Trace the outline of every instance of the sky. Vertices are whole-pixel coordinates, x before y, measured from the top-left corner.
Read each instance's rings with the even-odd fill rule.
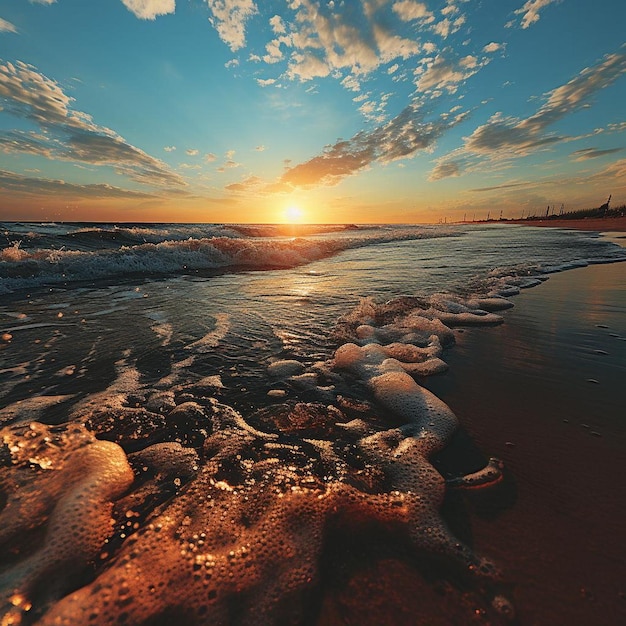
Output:
[[[512,217],[544,212],[549,205],[566,211],[599,206],[612,194],[611,206],[626,204],[626,2],[622,0],[129,0],[2,0],[0,7],[0,219],[23,221],[195,222],[432,223],[499,216]]]

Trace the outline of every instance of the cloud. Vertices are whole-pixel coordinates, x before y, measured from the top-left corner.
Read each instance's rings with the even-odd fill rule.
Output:
[[[256,146],[255,150],[261,152],[266,150],[266,147],[263,145],[258,145],[260,146]]]
[[[465,117],[465,113],[459,113],[455,116],[443,115],[433,121],[427,120],[425,111],[416,103],[412,103],[393,119],[371,131],[361,131],[348,140],[339,140],[333,145],[326,148],[322,154],[287,170],[280,179],[277,188],[285,191],[294,187],[307,187],[319,185],[335,185],[344,178],[365,169],[375,162],[384,164],[412,156],[420,150],[427,150],[446,131],[462,121]]]
[[[434,181],[449,177],[459,176],[461,172],[461,168],[458,162],[454,160],[445,160],[438,163],[432,171],[429,177],[429,181]]]
[[[274,15],[269,21],[273,31],[276,34],[282,34],[286,33],[286,28],[284,23],[282,19],[279,15]]]
[[[77,198],[115,198],[146,199],[158,197],[152,194],[124,189],[106,184],[87,184],[83,185],[70,183],[60,180],[31,177],[27,177],[16,173],[0,170],[0,190],[7,195],[18,195],[41,196],[50,195]]]
[[[186,153],[188,156],[196,156],[199,154],[199,150],[197,149],[188,149],[187,148]]]
[[[245,32],[246,23],[249,18],[258,12],[255,4],[253,0],[206,0],[213,17],[209,19],[217,31],[219,36],[229,47],[233,52],[244,47],[246,43]]]
[[[204,160],[207,162],[213,162],[217,160],[217,155],[216,155],[213,153],[207,153],[206,155],[205,153]]]
[[[484,124],[478,127],[465,139],[464,146],[452,154],[458,163],[459,155],[465,157],[468,167],[477,167],[483,158],[491,161],[521,157],[543,148],[571,138],[549,131],[549,127],[568,115],[587,106],[595,93],[615,82],[622,74],[626,73],[626,46],[622,46],[619,52],[606,55],[601,62],[592,67],[583,69],[575,78],[545,95],[545,103],[532,116],[522,119],[497,113]],[[444,157],[431,174],[431,178],[438,176],[446,171]]]
[[[176,150],[176,147],[174,146],[165,146],[163,150],[169,153],[172,152]]]
[[[441,55],[437,55],[434,60],[430,61],[427,65],[426,69],[419,77],[416,83],[418,91],[425,92],[444,89],[450,93],[454,93],[457,89],[459,84],[477,72],[487,61],[479,62],[477,58],[472,55],[468,55],[460,59],[454,60],[449,59]]]
[[[46,4],[48,5],[56,2],[56,0],[29,0],[31,3]]]
[[[547,128],[569,114],[583,107],[597,91],[610,85],[621,75],[626,73],[626,46],[621,52],[607,55],[602,62],[591,68],[586,68],[574,79],[550,92],[544,105],[533,115],[525,119],[507,118],[497,115],[492,117],[487,124],[476,129],[466,144],[468,149],[475,152],[489,152],[501,150],[513,150],[523,155],[530,149],[560,140],[558,137],[544,134]]]
[[[226,186],[225,189],[232,192],[247,192],[254,191],[258,190],[263,183],[262,179],[256,176],[251,176],[238,183],[233,183]]]
[[[549,5],[561,0],[528,0],[521,8],[515,11],[515,15],[522,15],[521,22],[521,26],[524,30],[541,19],[540,18],[539,12]]]
[[[571,155],[578,157],[574,160],[578,161],[582,161],[590,159],[597,158],[622,151],[624,148],[599,149],[595,148],[585,148],[572,152]]]
[[[491,53],[496,52],[503,49],[504,48],[503,44],[498,43],[494,42],[492,42],[483,47],[483,51],[486,53]]]
[[[260,87],[265,87],[270,86],[276,83],[276,79],[257,79],[257,83],[258,83]]]
[[[141,19],[154,20],[158,16],[167,14],[171,14],[175,12],[175,0],[122,0],[123,4],[137,17]]]
[[[428,10],[426,5],[423,3],[410,0],[401,0],[393,4],[393,10],[403,21],[422,20],[428,23],[434,21],[434,15]]]
[[[0,32],[16,33],[18,32],[16,27],[10,22],[1,18],[0,19]]]
[[[351,77],[355,80],[362,80],[383,64],[392,62],[396,59],[407,59],[419,53],[420,47],[416,36],[405,37],[397,29],[407,29],[403,22],[420,18],[427,23],[431,18],[423,3],[414,2],[396,2],[390,10],[388,2],[379,0],[365,2],[321,2],[317,0],[292,0],[287,4],[293,13],[282,15],[280,21],[273,17],[271,23],[277,37],[266,46],[267,54],[262,57],[265,62],[274,64],[283,59],[288,63],[284,77],[303,82],[332,75],[339,80]]]
[[[481,193],[521,187],[533,187],[537,186],[541,184],[546,184],[545,182],[529,181],[524,181],[522,182],[514,182],[504,183],[499,185],[487,187],[479,188],[468,189],[469,192],[476,193]]]
[[[10,131],[0,131],[0,143],[4,151],[36,153],[46,157],[92,164],[112,166],[117,172],[143,184],[162,186],[181,186],[185,184],[184,180],[170,170],[166,164],[127,142],[113,131],[96,124],[89,115],[72,108],[73,99],[66,95],[57,83],[36,71],[34,67],[21,62],[14,64],[8,62],[0,66],[0,101],[4,106],[5,112],[35,124],[42,132],[36,135],[16,134]]]

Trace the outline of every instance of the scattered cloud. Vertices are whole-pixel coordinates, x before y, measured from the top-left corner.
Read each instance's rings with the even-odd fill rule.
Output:
[[[176,147],[174,146],[165,146],[163,150],[169,153],[172,152],[176,150]]]
[[[452,60],[441,55],[437,55],[434,60],[427,63],[425,70],[418,74],[416,84],[418,91],[425,92],[444,89],[449,93],[455,93],[459,85],[473,75],[488,61],[484,60],[480,62],[474,55],[468,55],[459,59]]]
[[[40,133],[17,133],[13,131],[0,131],[0,145],[5,152],[26,152],[52,158],[83,163],[112,166],[118,173],[143,184],[158,186],[184,186],[184,180],[170,170],[166,164],[127,142],[113,131],[96,124],[89,115],[72,108],[73,99],[67,95],[57,83],[40,73],[33,67],[22,62],[12,63],[8,62],[0,66],[0,100],[5,112],[34,124],[40,129]]]
[[[1,18],[0,19],[0,32],[16,33],[18,32],[16,27],[10,22]]]
[[[535,151],[571,138],[552,132],[548,128],[571,113],[587,106],[592,96],[598,91],[610,85],[626,71],[626,45],[619,52],[606,55],[601,62],[592,67],[583,69],[580,74],[565,84],[546,94],[544,103],[534,115],[522,119],[497,113],[484,124],[476,128],[470,136],[465,139],[464,146],[449,156],[459,164],[459,156],[465,158],[469,166],[479,164],[483,158],[491,161],[525,156]],[[432,179],[440,178],[447,171],[446,164],[447,158],[443,158],[431,174]],[[454,175],[458,175],[460,170],[456,170]]]
[[[504,45],[500,43],[492,42],[483,47],[483,51],[486,53],[493,53],[503,49]]]
[[[503,190],[503,189],[507,189],[532,186],[533,187],[542,184],[535,181],[525,181],[521,182],[511,182],[505,183],[498,185],[486,187],[469,189],[468,191],[474,193],[480,193]]]
[[[619,152],[623,150],[623,148],[600,149],[594,148],[585,148],[572,152],[571,155],[576,157],[575,161],[582,161],[595,158],[601,157]]]
[[[515,15],[521,15],[521,28],[526,29],[533,24],[540,20],[539,12],[547,6],[556,2],[560,2],[560,0],[528,0],[521,8],[515,11]]]
[[[186,153],[188,156],[196,156],[199,154],[199,150],[197,149],[188,149],[187,148]]]
[[[428,120],[426,113],[418,103],[412,103],[393,119],[370,131],[361,131],[348,140],[339,140],[333,145],[326,148],[322,154],[288,169],[280,178],[277,189],[286,190],[296,187],[308,187],[322,185],[330,186],[339,183],[342,179],[365,169],[375,162],[384,164],[414,156],[418,151],[430,148],[442,134],[466,118],[465,112],[454,115],[445,114],[434,120]]]
[[[52,195],[67,198],[122,198],[147,199],[156,198],[154,194],[124,189],[106,184],[87,184],[83,185],[70,183],[60,180],[24,176],[16,173],[0,170],[0,190],[8,196],[17,194],[22,195],[37,196]]]
[[[286,33],[286,28],[284,23],[282,19],[279,15],[274,15],[269,21],[273,31],[276,34],[282,34]]]
[[[213,153],[207,153],[206,155],[205,153],[204,160],[207,162],[213,162],[217,160],[217,155],[216,155]]]
[[[432,171],[429,177],[429,181],[434,181],[449,177],[459,176],[461,172],[461,168],[458,162],[452,159],[446,160],[437,163],[435,167]]]
[[[261,152],[266,150],[266,147],[264,145],[260,145],[256,147],[255,150]]]
[[[257,84],[258,82],[259,86],[264,87],[270,86],[276,83],[276,79],[257,79]]]
[[[264,181],[258,176],[251,176],[240,182],[230,184],[225,187],[225,189],[231,192],[244,192],[257,191],[262,186]]]
[[[246,43],[245,31],[246,23],[250,17],[257,13],[257,9],[253,0],[207,0],[208,6],[212,14],[210,21],[217,31],[220,37],[229,47],[234,52],[244,47]]]
[[[158,16],[175,13],[175,0],[122,0],[123,4],[134,14],[141,19],[154,20]]]
[[[403,21],[424,20],[427,24],[435,20],[433,13],[428,10],[426,4],[410,0],[401,0],[393,4],[393,10]]]

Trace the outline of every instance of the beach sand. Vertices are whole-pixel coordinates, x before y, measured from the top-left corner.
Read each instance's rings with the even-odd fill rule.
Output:
[[[445,355],[451,369],[445,375],[428,378],[422,383],[449,404],[460,420],[462,430],[441,458],[440,471],[450,476],[480,468],[488,455],[505,461],[506,481],[489,491],[449,493],[444,504],[445,518],[455,534],[495,561],[504,573],[503,593],[513,601],[520,625],[553,626],[560,624],[617,626],[626,622],[626,552],[623,536],[626,494],[623,470],[626,453],[626,263],[590,266],[553,275],[543,284],[520,294],[500,327],[457,330],[457,342]],[[326,598],[320,624],[355,623],[377,625],[384,614],[391,625],[499,624],[484,604],[459,581],[451,584],[449,574],[439,578],[435,564],[408,560],[402,546],[382,542],[373,535],[369,550],[363,550],[361,539],[352,546],[338,546],[336,559],[330,565],[337,590]]]
[[[505,323],[497,329],[464,331],[448,356],[450,372],[427,385],[454,409],[476,445],[486,453],[503,459],[507,468],[509,507],[496,514],[488,510],[472,522],[473,540],[501,565],[507,578],[514,582],[513,594],[521,624],[545,625],[562,624],[626,624],[626,550],[623,538],[626,486],[622,479],[626,446],[626,386],[626,267],[622,264],[585,267],[551,276],[547,282],[518,296],[515,308],[505,314]]]

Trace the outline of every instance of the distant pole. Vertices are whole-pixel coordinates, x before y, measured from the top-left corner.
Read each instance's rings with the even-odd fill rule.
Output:
[[[475,214],[474,212],[472,221],[475,222]]]
[[[463,220],[463,222],[466,222],[466,213],[464,213]]]
[[[487,217],[487,221],[489,221],[490,217],[490,212],[488,212]]]

